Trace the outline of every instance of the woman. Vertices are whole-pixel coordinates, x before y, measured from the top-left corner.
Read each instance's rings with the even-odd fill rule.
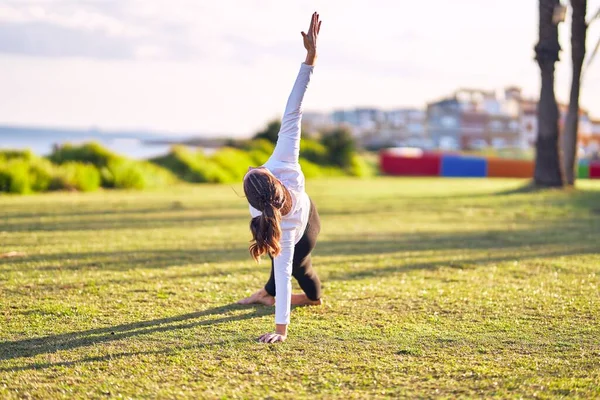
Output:
[[[240,304],[260,303],[270,305],[275,304],[275,333],[268,333],[260,337],[259,341],[266,343],[283,342],[287,337],[287,327],[290,321],[290,305],[321,305],[321,283],[311,264],[311,252],[315,246],[320,227],[319,214],[305,191],[305,179],[298,162],[299,158],[302,106],[303,97],[310,80],[317,57],[317,39],[321,25],[318,13],[313,13],[308,33],[301,32],[307,53],[306,59],[301,68],[287,103],[276,145],[272,155],[262,167],[250,168],[244,179],[244,191],[250,206],[251,219],[250,228],[253,238],[249,251],[257,262],[261,255],[268,254],[272,261],[270,279],[264,287],[249,297],[239,301]],[[296,278],[304,293],[295,295],[291,293],[291,276]]]

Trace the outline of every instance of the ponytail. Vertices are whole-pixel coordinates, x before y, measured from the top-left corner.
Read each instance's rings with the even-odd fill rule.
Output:
[[[280,240],[282,232],[280,227],[281,217],[281,211],[269,204],[260,216],[253,218],[250,223],[250,229],[253,237],[249,249],[250,253],[254,260],[258,262],[260,258],[263,254],[267,254],[274,258],[280,254],[281,250]]]
[[[249,247],[249,251],[253,259],[258,262],[262,255],[267,254],[273,258],[279,255],[281,251],[280,241],[282,234],[281,225],[280,227],[282,217],[281,210],[285,202],[285,188],[272,174],[255,172],[247,176],[244,183],[244,190],[249,203],[255,208],[263,212],[261,215],[252,219],[250,223],[250,230],[252,234],[252,239]]]

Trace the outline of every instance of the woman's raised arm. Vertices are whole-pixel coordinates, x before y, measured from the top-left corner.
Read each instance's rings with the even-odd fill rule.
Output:
[[[321,25],[320,17],[316,12],[312,15],[310,26],[307,33],[301,32],[307,53],[305,61],[302,65],[295,83],[287,102],[280,129],[276,146],[273,153],[272,158],[278,161],[297,163],[299,158],[300,141],[301,131],[302,102],[312,74],[314,65],[317,58],[317,40]]]

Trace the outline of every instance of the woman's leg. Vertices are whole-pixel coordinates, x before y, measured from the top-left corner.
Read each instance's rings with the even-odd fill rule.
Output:
[[[274,263],[271,257],[271,270],[270,277],[266,285],[250,296],[239,301],[238,300],[238,304],[258,304],[258,303],[271,306],[275,304],[275,292],[274,269]]]
[[[295,277],[304,293],[305,294],[297,295],[292,300],[292,304],[303,305],[316,305],[321,304],[321,281],[312,267],[311,257],[310,254],[293,270],[293,276]]]
[[[236,303],[245,305],[252,304],[262,304],[270,306],[273,306],[275,302],[275,298],[268,293],[263,287],[250,296],[246,298],[240,300]]]
[[[318,234],[320,233],[320,218],[317,210],[311,199],[311,207],[308,224],[302,238],[296,245],[294,255],[292,274],[299,284],[305,295],[297,295],[292,300],[292,304],[321,304],[321,282],[312,266],[311,252],[316,246]]]
[[[318,235],[320,232],[320,218],[317,210],[311,199],[311,209],[309,215],[309,220],[303,236],[299,242],[295,245],[293,263],[292,275],[298,282],[305,294],[292,294],[292,305],[317,305],[321,304],[321,283],[316,273],[312,267],[311,252],[315,248]],[[271,269],[269,279],[263,288],[259,290],[247,298],[240,300],[238,304],[252,304],[259,303],[269,305],[273,305],[276,292],[274,276],[274,263],[271,257]]]
[[[274,297],[276,293],[275,279],[274,274],[274,262],[273,258],[269,255],[271,261],[271,265],[270,276],[267,282],[264,287],[264,288],[268,294]]]

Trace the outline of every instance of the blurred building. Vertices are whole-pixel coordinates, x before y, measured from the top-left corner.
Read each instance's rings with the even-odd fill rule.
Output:
[[[596,139],[600,139],[600,119],[591,119],[592,129],[592,136]]]
[[[596,159],[600,159],[600,119],[590,119],[591,134],[587,143],[585,147],[585,151],[586,155],[592,158]]]
[[[521,141],[522,145],[529,147],[534,147],[537,135],[538,128],[537,113],[537,108],[538,102],[530,99],[522,99],[521,104],[521,114],[520,123]]]
[[[501,93],[476,89],[460,89],[449,97],[427,105],[427,128],[429,136],[437,147],[449,149],[475,149],[489,147],[518,147],[520,143],[520,100],[521,94],[518,88],[508,88]]]
[[[385,123],[385,112],[376,108],[355,108],[357,109],[345,110],[337,110],[333,112],[332,119],[335,124],[349,126],[354,134],[359,137],[364,133],[376,131]]]
[[[333,128],[335,125],[332,118],[332,114],[321,112],[303,112],[302,119],[302,130],[309,134],[315,134],[319,132]]]
[[[431,147],[427,140],[426,129],[426,113],[422,110],[410,108],[383,111],[378,121],[374,123],[374,129],[369,129],[363,130],[360,134],[361,141],[364,146],[373,148],[406,146],[407,147]]]
[[[331,113],[305,112],[303,119],[303,129],[309,133],[322,132],[335,127],[344,126],[348,128],[363,146],[371,148],[390,147],[408,147],[475,150],[491,147],[498,149],[507,148],[515,148],[528,149],[534,147],[538,131],[537,110],[538,100],[523,98],[520,88],[511,86],[499,91],[490,91],[479,89],[460,89],[449,96],[428,104],[425,110],[414,108],[403,108],[388,110],[376,108],[360,108],[337,110]],[[580,153],[586,154],[590,151],[600,147],[600,120],[592,120],[587,111],[581,108],[579,119],[578,130]],[[559,128],[563,129],[568,109],[567,105],[559,104]]]
[[[531,99],[522,99],[520,104],[521,108],[521,128],[522,141],[529,147],[534,147],[538,131],[537,116],[537,109],[538,101]],[[588,149],[596,147],[600,144],[600,136],[594,136],[594,120],[591,119],[587,110],[580,108],[578,126],[578,136],[579,146],[583,153],[587,153]],[[559,130],[563,131],[568,111],[568,105],[559,103],[558,105],[559,111]]]
[[[425,114],[423,110],[412,108],[385,110],[374,108],[356,108],[344,110],[336,110],[328,116],[317,113],[305,113],[303,119],[303,128],[308,132],[315,130],[322,131],[335,126],[344,126],[350,129],[353,135],[366,147],[400,146],[424,146],[426,137]]]

